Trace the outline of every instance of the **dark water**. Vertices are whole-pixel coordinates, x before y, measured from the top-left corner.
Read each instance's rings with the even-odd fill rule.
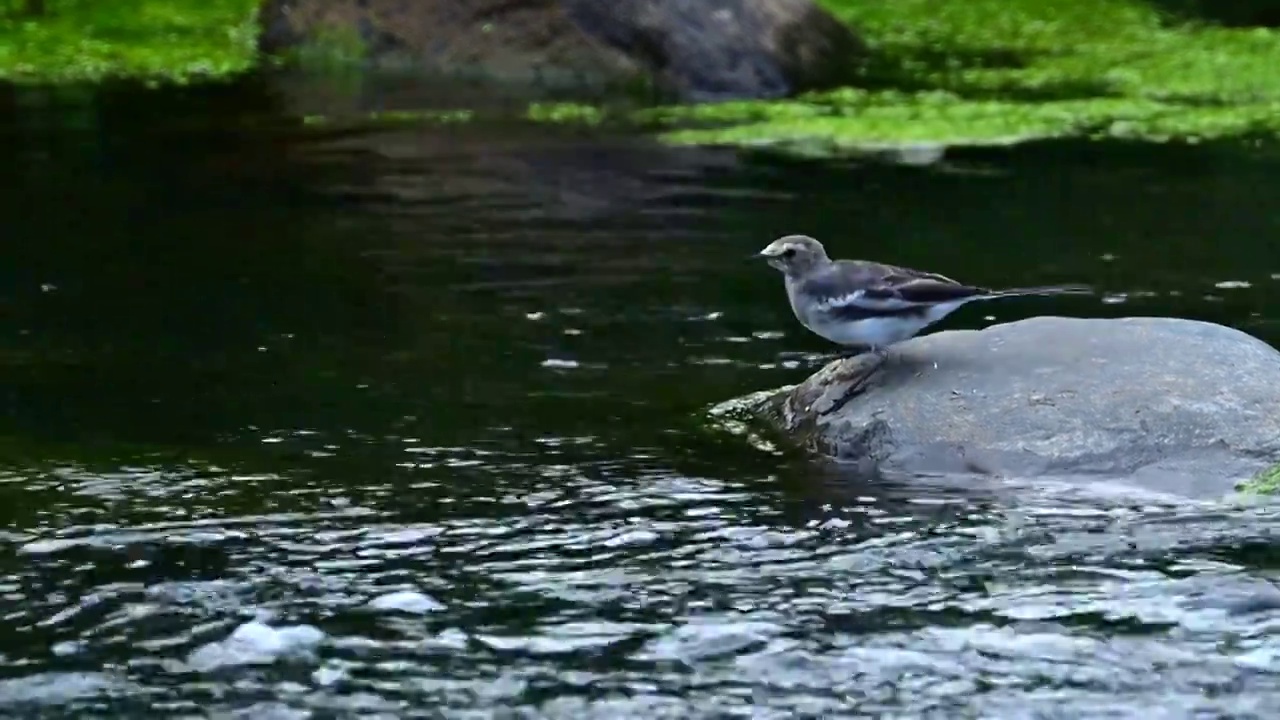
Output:
[[[1093,281],[1109,299],[1027,300],[969,309],[947,323],[958,328],[1046,312],[1082,315],[1173,314],[1224,322],[1280,343],[1280,148],[1252,143],[1190,147],[1071,143],[955,153],[933,167],[788,161],[715,150],[667,150],[637,138],[519,126],[299,130],[271,111],[272,94],[247,86],[157,92],[9,93],[0,100],[0,293],[0,504],[6,548],[0,568],[0,710],[5,717],[485,718],[959,717],[1264,718],[1280,711],[1280,559],[1272,509],[1156,500],[1099,489],[864,479],[708,429],[700,413],[715,401],[799,380],[828,348],[795,327],[774,272],[741,260],[781,232],[809,232],[840,252],[928,267],[983,284]]]

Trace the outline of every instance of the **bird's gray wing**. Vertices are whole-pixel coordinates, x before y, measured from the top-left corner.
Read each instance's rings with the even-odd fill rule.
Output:
[[[944,276],[885,264],[860,261],[839,261],[823,272],[815,274],[803,283],[803,290],[814,300],[814,310],[839,319],[850,320],[888,315],[915,314],[926,308],[941,303],[978,297],[989,293],[988,289],[961,284]]]

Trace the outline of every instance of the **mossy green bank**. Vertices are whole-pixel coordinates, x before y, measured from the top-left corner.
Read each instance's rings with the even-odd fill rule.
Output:
[[[42,13],[29,13],[27,0],[0,0],[0,79],[16,82],[82,82],[124,77],[151,81],[176,82],[225,77],[254,67],[257,33],[256,0],[45,0]]]
[[[1187,140],[1247,135],[1274,135],[1280,128],[1280,74],[1272,69],[1280,53],[1280,32],[1266,28],[1221,26],[1193,12],[1208,5],[1196,0],[900,0],[819,0],[863,35],[873,50],[873,58],[855,70],[856,89],[847,88],[785,100],[631,109],[554,105],[531,106],[527,118],[540,122],[633,124],[655,131],[671,143],[774,147],[807,153],[828,154],[907,145],[996,144],[1051,137],[1078,136]],[[43,16],[27,17],[20,10],[24,0],[0,0],[0,61],[0,78],[44,82],[125,76],[179,81],[236,74],[254,66],[255,0],[116,0],[47,0]],[[361,53],[343,43],[337,59],[357,62]],[[1264,0],[1240,0],[1239,7]]]
[[[1238,490],[1243,493],[1257,495],[1280,495],[1280,463],[1259,473],[1254,477],[1238,486]]]
[[[1063,136],[1192,141],[1230,136],[1275,135],[1280,129],[1280,74],[1273,69],[1280,54],[1280,32],[1266,28],[1218,26],[1189,14],[1169,12],[1169,4],[1194,11],[1193,1],[1162,3],[1139,0],[1076,0],[1070,4],[1043,0],[894,0],[823,0],[825,5],[863,34],[875,57],[858,70],[858,86],[781,101],[756,101],[645,110],[633,118],[660,126],[664,138],[673,143],[771,147],[809,154],[827,154],[908,145],[987,145]],[[569,118],[585,114],[542,108],[540,117]]]

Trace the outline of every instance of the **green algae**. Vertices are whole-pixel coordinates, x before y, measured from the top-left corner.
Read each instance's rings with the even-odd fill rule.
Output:
[[[1280,100],[1280,80],[1272,70],[1280,45],[1280,33],[1262,28],[1223,28],[1179,20],[1140,0],[1076,0],[1070,4],[1033,0],[971,0],[961,3],[939,3],[928,0],[899,0],[891,4],[863,0],[827,0],[824,4],[867,36],[878,58],[870,73],[882,79],[903,80],[963,94],[990,92],[1038,97],[1049,95],[1078,97],[1105,95],[1205,101],[1233,101]]]
[[[446,110],[394,110],[361,112],[352,117],[334,117],[317,114],[303,116],[302,121],[304,125],[325,126],[344,124],[365,126],[416,125],[443,125],[476,122],[510,123],[512,119],[509,115],[500,113],[488,113],[471,109],[450,109]],[[520,119],[535,123],[586,126],[598,125],[608,120],[621,120],[610,115],[601,107],[569,103],[530,103]]]
[[[358,118],[341,120],[323,115],[307,115],[302,118],[302,124],[312,126],[332,126],[342,124],[358,125],[363,127],[372,126],[412,125],[427,124],[454,124],[468,122],[476,117],[472,110],[406,110],[372,111],[360,114]]]
[[[534,122],[549,123],[566,123],[592,125],[597,125],[607,120],[609,116],[607,110],[595,106],[571,103],[532,103],[526,111],[526,118]]]
[[[921,144],[949,146],[1008,144],[1028,140],[1070,136],[1079,137],[1193,141],[1273,131],[1280,123],[1280,102],[1186,108],[1174,103],[1141,98],[1106,97],[1028,102],[997,99],[971,99],[952,94],[926,93],[905,96],[895,92],[836,93],[803,101],[778,103],[749,109],[727,108],[700,114],[698,107],[669,113],[675,128],[663,131],[664,139],[677,144],[716,144],[771,147],[822,153]],[[719,115],[724,124],[680,128],[681,121],[696,121]],[[733,118],[734,110],[746,110],[737,118]]]
[[[775,407],[793,386],[785,386],[777,388],[758,391],[745,396],[721,402],[705,409],[697,419],[696,426],[712,433],[745,440],[749,446],[757,450],[777,455],[792,447],[789,439],[774,425],[767,418],[776,413]]]
[[[1272,70],[1280,51],[1280,32],[1268,29],[1219,27],[1172,16],[1138,0],[1079,0],[1070,4],[1036,0],[968,0],[951,4],[928,0],[827,0],[823,3],[865,37],[875,56],[860,72],[858,86],[777,101],[751,101],[660,107],[604,118],[580,108],[543,109],[537,119],[562,122],[589,115],[595,124],[612,120],[647,127],[672,144],[739,146],[821,156],[916,146],[998,145],[1061,137],[1111,138],[1193,142],[1231,137],[1275,136],[1280,127],[1280,74]]]
[[[824,4],[866,37],[876,56],[860,77],[861,90],[843,89],[782,101],[663,108],[647,113],[662,126],[662,137],[672,143],[769,147],[813,154],[838,153],[901,145],[988,145],[1064,136],[1189,141],[1247,135],[1274,135],[1280,127],[1280,74],[1273,69],[1280,52],[1280,33],[1269,29],[1216,27],[1175,18],[1137,0],[1078,0],[1070,4],[1030,0],[967,0],[961,3],[940,3],[929,0],[826,0]]]
[[[1237,490],[1242,493],[1254,495],[1280,495],[1280,463],[1259,473],[1249,480],[1242,483],[1238,486]]]
[[[201,78],[217,78],[248,70],[255,65],[257,28],[256,0],[47,0],[44,14],[32,15],[20,12],[17,1],[0,2],[0,79],[15,82],[82,82],[124,77],[182,83]]]

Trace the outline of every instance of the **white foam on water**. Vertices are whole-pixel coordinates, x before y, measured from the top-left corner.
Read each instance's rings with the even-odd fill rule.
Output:
[[[0,680],[0,709],[17,704],[28,704],[44,706],[62,705],[74,700],[98,697],[121,696],[138,691],[136,687],[124,680],[103,673],[85,672],[48,672],[23,677]]]
[[[404,590],[385,594],[374,598],[367,603],[367,607],[375,610],[400,612],[414,614],[426,614],[447,609],[444,604],[425,594],[409,590]]]
[[[193,651],[186,661],[188,668],[201,672],[206,672],[227,666],[271,664],[282,658],[308,655],[325,639],[325,633],[311,625],[288,626],[273,628],[255,619],[240,625],[226,639],[209,643]]]

